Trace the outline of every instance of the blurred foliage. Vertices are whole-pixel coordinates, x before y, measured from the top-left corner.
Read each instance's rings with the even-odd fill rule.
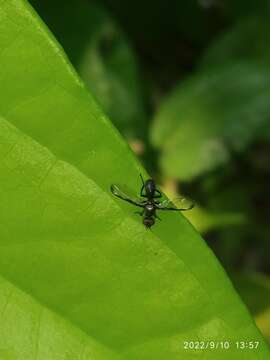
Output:
[[[32,3],[55,35],[86,84],[115,124],[128,139],[144,138],[144,131],[146,122],[145,115],[144,103],[135,54],[128,42],[126,37],[109,14],[101,5],[89,4],[85,1],[70,0],[67,2],[63,0],[56,1],[50,0],[43,2],[32,0]]]
[[[214,229],[222,229],[220,228],[236,225],[241,225],[245,224],[246,220],[243,214],[235,212],[224,212],[218,213],[208,211],[197,205],[192,211],[184,213],[185,217],[189,219],[191,223],[195,225],[197,230],[201,233],[204,233]]]
[[[33,5],[51,29],[64,48],[71,61],[119,130],[129,141],[139,139],[133,148],[148,168],[170,197],[186,191],[196,202],[198,206],[185,216],[204,234],[208,242],[227,270],[234,274],[235,285],[249,307],[262,331],[269,337],[269,327],[270,309],[265,306],[263,311],[257,311],[262,301],[269,302],[268,292],[262,282],[269,284],[270,266],[269,258],[270,248],[269,239],[270,193],[269,188],[270,172],[270,51],[268,46],[270,39],[270,2],[266,0],[255,1],[233,0],[213,0],[171,1],[169,5],[162,0],[129,2],[122,0],[43,1],[32,0]]]
[[[252,0],[226,0],[222,1],[218,0],[214,0],[217,2],[223,7],[224,13],[227,16],[231,19],[236,20],[236,21],[243,17],[247,16],[251,14],[257,14],[261,15],[267,13],[270,9],[269,0],[260,0],[256,1]]]
[[[166,176],[178,178],[184,180],[190,180],[230,160],[230,151],[243,151],[261,129],[262,125],[269,119],[270,107],[269,99],[270,95],[270,69],[266,67],[259,67],[255,64],[246,62],[238,62],[221,68],[217,67],[207,71],[198,73],[178,86],[166,99],[162,105],[154,120],[152,130],[152,141],[154,145],[162,150],[161,165],[163,171]]]
[[[233,282],[238,289],[241,289],[241,295],[244,300],[250,307],[251,311],[255,316],[263,312],[270,307],[270,282],[269,278],[257,273],[244,273],[240,275],[238,274],[232,276]],[[270,328],[270,322],[269,325]]]
[[[239,274],[232,275],[233,282],[236,287],[241,294],[242,299],[248,306],[258,326],[269,339],[270,337],[270,280],[269,278],[258,273],[245,273]]]
[[[200,61],[200,66],[211,68],[211,67],[223,64],[227,65],[230,61],[233,63],[238,60],[254,60],[257,62],[269,64],[270,62],[270,51],[269,47],[270,37],[270,27],[269,18],[266,16],[253,16],[242,19],[233,26],[229,31],[225,31],[215,38],[211,45],[210,45]]]
[[[247,224],[247,217],[245,213],[241,212],[231,212],[229,207],[226,209],[221,207],[222,210],[215,210],[215,207],[213,210],[205,208],[196,203],[194,207],[191,211],[183,212],[184,216],[193,224],[200,233],[204,234],[208,232],[216,229],[225,228],[229,226],[236,226],[243,225]],[[173,200],[177,198],[179,191],[177,182],[171,180],[164,183],[162,187],[162,191],[167,195],[167,197]]]

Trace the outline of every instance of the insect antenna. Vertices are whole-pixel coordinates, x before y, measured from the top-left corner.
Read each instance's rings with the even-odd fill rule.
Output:
[[[140,176],[142,183],[143,187],[145,183],[143,177],[141,173],[140,172]]]

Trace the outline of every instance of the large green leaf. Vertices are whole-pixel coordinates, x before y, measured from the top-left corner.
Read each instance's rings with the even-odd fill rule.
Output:
[[[200,237],[183,217],[176,214],[162,214],[162,221],[150,231],[146,231],[131,206],[120,203],[108,193],[111,182],[128,183],[135,191],[139,186],[138,174],[141,168],[128,148],[97,106],[75,73],[55,41],[26,3],[21,0],[0,0],[1,86],[0,109],[2,117],[0,121],[0,273],[4,279],[0,285],[1,293],[0,353],[3,359],[29,360],[34,359],[110,359],[118,356],[122,359],[192,359],[205,355],[209,359],[239,358],[239,352],[232,343],[230,350],[193,351],[183,349],[183,340],[257,340],[261,343],[256,351],[257,359],[269,358],[269,350],[221,267]],[[254,351],[245,351],[245,359],[254,359]]]
[[[34,359],[57,360],[69,359],[76,360],[96,359],[100,360],[107,359],[112,359],[116,360],[120,357],[115,353],[106,347],[54,312],[37,302],[30,296],[21,291],[20,289],[4,279],[0,276],[0,308],[1,314],[0,337],[0,356],[1,360],[29,360]]]
[[[152,141],[155,146],[162,150],[161,165],[165,174],[169,176],[178,177],[184,180],[189,180],[222,164],[229,160],[231,151],[243,151],[258,135],[270,118],[270,71],[268,66],[258,66],[255,62],[241,62],[231,63],[205,71],[199,71],[194,76],[179,84],[163,103],[153,123],[152,134]]]

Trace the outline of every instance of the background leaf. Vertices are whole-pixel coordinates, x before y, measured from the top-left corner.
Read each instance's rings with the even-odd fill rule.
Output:
[[[161,165],[165,175],[179,178],[183,180],[188,180],[211,170],[229,161],[231,151],[243,151],[252,141],[269,119],[270,75],[268,67],[259,67],[253,62],[242,62],[198,73],[178,86],[168,97],[164,102],[154,120],[152,131],[152,143],[162,151]]]
[[[252,60],[258,62],[258,67],[260,63],[269,65],[270,61],[270,51],[268,46],[270,39],[270,26],[267,16],[249,16],[236,23],[230,30],[225,31],[217,37],[214,40],[211,45],[207,48],[200,61],[200,65],[204,68],[209,68],[240,60]]]

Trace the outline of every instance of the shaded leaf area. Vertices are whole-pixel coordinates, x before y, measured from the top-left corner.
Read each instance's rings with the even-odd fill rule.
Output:
[[[1,215],[0,236],[1,255],[0,260],[0,274],[17,288],[32,296],[29,307],[44,307],[62,317],[57,322],[65,325],[56,331],[65,349],[74,343],[81,352],[81,341],[87,342],[86,358],[115,358],[116,351],[122,359],[165,359],[197,358],[197,354],[183,349],[183,340],[260,339],[260,347],[257,353],[257,358],[266,359],[270,353],[262,338],[217,261],[199,236],[184,218],[178,214],[162,214],[162,221],[150,232],[146,231],[128,204],[121,204],[109,195],[109,185],[113,182],[128,183],[135,191],[139,186],[138,174],[143,171],[125,144],[103,114],[78,78],[52,36],[24,1],[14,0],[8,2],[1,0],[0,5],[0,42],[3,50],[0,55],[2,94],[0,102],[0,211]],[[33,342],[37,348],[37,337],[30,336],[25,342],[8,329],[14,325],[14,318],[5,311],[5,327],[1,327],[2,339],[10,338],[1,348],[2,354],[23,359],[20,353],[29,355],[28,359],[36,359],[36,351],[32,356]],[[232,347],[228,352],[211,351],[206,355],[210,359],[238,357],[238,351]],[[27,333],[27,320],[23,317],[16,323]],[[14,349],[16,345],[23,348],[18,356]],[[63,359],[70,358],[67,350],[61,353]],[[18,299],[17,306],[24,314],[24,307]],[[35,327],[38,320],[33,316],[30,325]],[[253,353],[246,353],[246,359],[253,359]],[[40,333],[47,331],[40,322]],[[51,322],[48,334],[55,324]],[[68,336],[70,331],[72,340]]]
[[[254,62],[239,62],[223,67],[216,67],[207,71],[199,72],[180,84],[165,100],[155,118],[152,129],[152,142],[162,153],[160,162],[165,175],[188,180],[207,172],[229,161],[232,151],[243,151],[253,140],[269,119],[270,77],[269,67],[258,67]]]
[[[146,113],[143,100],[141,83],[135,55],[122,31],[109,14],[98,4],[84,0],[56,1],[51,0],[44,2],[33,0],[31,2],[39,14],[49,27],[63,47],[82,79],[121,133],[131,140],[144,138],[146,126]]]

